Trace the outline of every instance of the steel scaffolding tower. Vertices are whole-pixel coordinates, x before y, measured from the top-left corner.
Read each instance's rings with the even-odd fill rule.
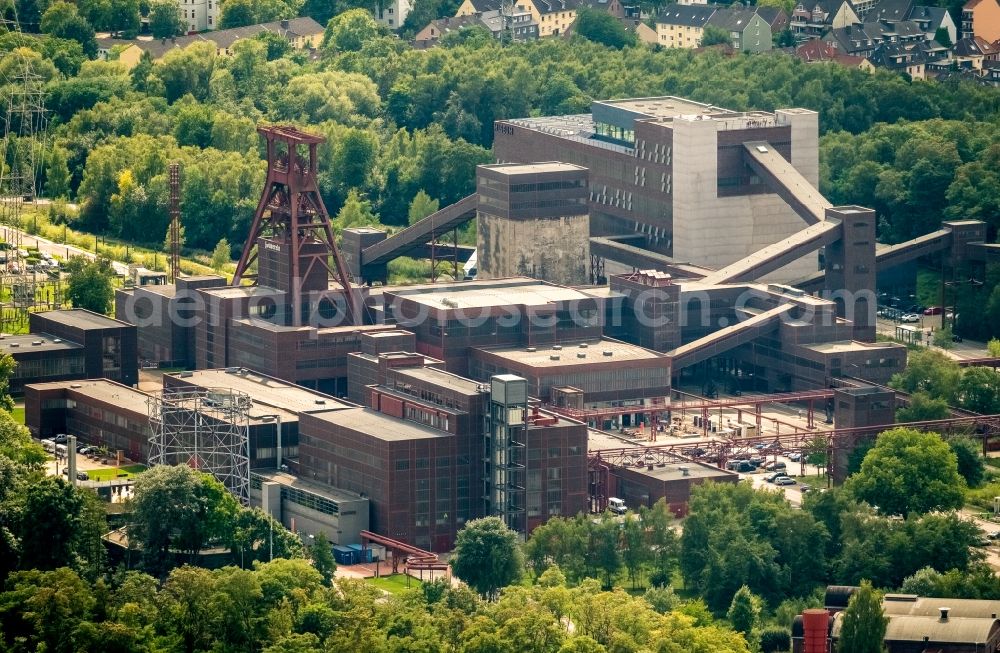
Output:
[[[225,485],[233,495],[245,505],[249,504],[250,477],[249,470],[249,412],[252,402],[248,395],[224,388],[202,389],[166,389],[147,400],[152,435],[150,441],[150,465],[185,465],[210,474]]]
[[[527,380],[514,375],[505,374],[492,376],[490,387],[490,407],[484,440],[485,489],[484,498],[487,503],[487,514],[500,517],[508,527],[522,535],[526,534],[525,508],[526,504],[525,477],[527,422]]]
[[[180,246],[181,234],[180,211],[180,195],[179,164],[171,163],[169,167],[170,224],[169,228],[170,252],[169,279],[171,283],[176,283],[180,270]]]

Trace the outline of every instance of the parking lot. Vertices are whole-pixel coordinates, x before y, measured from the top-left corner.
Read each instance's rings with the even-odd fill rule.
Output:
[[[145,469],[144,465],[135,463],[125,458],[118,460],[116,456],[107,454],[93,447],[88,447],[81,443],[76,457],[77,481],[81,483],[90,482],[95,484],[104,482],[129,480]],[[46,465],[46,474],[55,476],[59,475],[66,476],[68,464],[65,441],[60,436],[39,441],[51,456]]]

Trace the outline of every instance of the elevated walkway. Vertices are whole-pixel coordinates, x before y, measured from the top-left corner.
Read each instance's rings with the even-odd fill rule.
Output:
[[[711,268],[706,268],[689,263],[676,261],[671,257],[623,242],[617,239],[605,237],[590,237],[591,255],[640,269],[655,269],[678,277],[698,279],[712,272]]]
[[[841,235],[841,221],[831,219],[814,224],[781,241],[765,247],[751,255],[705,276],[703,283],[714,285],[752,281],[789,264],[810,253],[839,239]]]
[[[678,370],[691,366],[751,341],[777,328],[783,316],[792,309],[791,305],[785,304],[752,316],[745,320],[681,346],[667,353],[672,359],[672,374],[676,374]]]
[[[367,267],[384,265],[395,258],[425,251],[428,242],[464,224],[470,220],[475,219],[478,205],[478,194],[472,194],[426,217],[386,239],[362,250],[361,259],[362,270]],[[442,246],[442,250],[450,249],[448,246]]]
[[[831,208],[832,204],[786,159],[766,141],[744,142],[745,160],[749,167],[807,223],[811,225],[824,221],[826,209]]]

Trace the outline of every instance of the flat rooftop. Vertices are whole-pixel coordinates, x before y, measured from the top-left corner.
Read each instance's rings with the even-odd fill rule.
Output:
[[[148,415],[148,400],[152,395],[106,379],[95,379],[93,380],[63,381],[34,384],[29,384],[32,388],[43,390],[64,389],[70,392],[105,403],[112,404],[122,409],[143,415]]]
[[[535,162],[537,163],[513,164],[494,164],[480,166],[483,168],[499,173],[511,176],[529,174],[575,171],[582,171],[587,170],[580,166],[559,162]]]
[[[21,334],[17,335],[0,335],[0,352],[9,353],[13,356],[32,351],[54,351],[83,350],[82,345],[45,334]]]
[[[597,366],[603,363],[634,361],[662,360],[665,364],[669,362],[668,356],[628,343],[605,339],[566,343],[540,347],[512,347],[480,348],[476,349],[511,362],[530,367],[551,368],[582,365]],[[558,360],[553,360],[552,356],[558,356]],[[577,354],[584,354],[583,358]]]
[[[609,106],[635,113],[641,114],[647,118],[661,119],[678,117],[687,115],[728,114],[736,113],[728,109],[673,96],[662,96],[658,97],[636,98],[601,101],[594,102],[595,104]]]
[[[849,340],[835,341],[820,343],[800,345],[801,346],[820,353],[845,353],[857,351],[867,351],[893,349],[903,346],[893,342],[881,342],[871,343]]]
[[[82,309],[65,309],[40,312],[35,315],[75,328],[86,329],[95,329],[118,328],[125,326],[130,326],[128,323]]]
[[[299,386],[248,370],[238,372],[218,369],[173,373],[164,375],[201,388],[227,388],[249,395],[254,403],[286,411],[293,417],[301,412],[334,411],[355,407],[354,404]],[[261,414],[273,413],[276,411],[262,409]],[[256,416],[256,410],[251,408],[251,417]]]
[[[274,471],[253,470],[250,475],[259,477],[265,481],[272,481],[285,486],[303,490],[335,502],[360,501],[367,501],[359,495],[324,483],[314,482],[292,474]]]
[[[418,367],[409,367],[407,368],[397,368],[395,371],[398,376],[416,380],[442,387],[448,388],[467,395],[478,395],[481,384],[471,380],[436,368]]]
[[[553,285],[530,279],[510,279],[503,283],[475,285],[471,283],[421,292],[406,293],[401,292],[396,295],[437,310],[471,309],[504,306],[542,306],[553,303],[593,299],[593,297],[576,289]]]
[[[654,465],[653,470],[649,471],[647,467],[630,468],[631,472],[662,481],[672,481],[684,479],[708,479],[726,477],[735,477],[739,474],[708,465],[696,462],[679,462],[677,463],[667,463],[662,466]],[[684,472],[685,467],[688,473]]]
[[[591,145],[618,152],[631,153],[634,148],[593,138],[596,132],[596,126],[591,114],[574,114],[561,116],[532,117],[506,120],[508,123],[571,140],[583,141]]]
[[[319,420],[364,434],[377,439],[389,442],[416,440],[434,438],[451,437],[450,433],[441,431],[410,421],[385,415],[369,408],[354,407],[344,410],[340,410],[314,415]]]

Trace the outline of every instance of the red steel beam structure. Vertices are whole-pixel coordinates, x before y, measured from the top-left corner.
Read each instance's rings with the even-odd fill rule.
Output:
[[[292,282],[290,290],[293,326],[302,326],[302,290],[300,280],[305,279],[316,265],[324,266],[344,291],[347,317],[350,324],[360,324],[362,305],[360,293],[351,283],[351,277],[336,243],[330,217],[319,192],[317,176],[318,169],[317,146],[327,140],[322,136],[308,133],[291,126],[260,126],[256,129],[266,141],[268,167],[265,185],[231,285],[240,286],[245,278],[256,280],[247,270],[258,259],[257,242],[261,236],[278,236],[288,240]],[[325,244],[325,251],[303,256],[303,245],[317,243]],[[307,260],[306,269],[301,269],[303,259]]]

